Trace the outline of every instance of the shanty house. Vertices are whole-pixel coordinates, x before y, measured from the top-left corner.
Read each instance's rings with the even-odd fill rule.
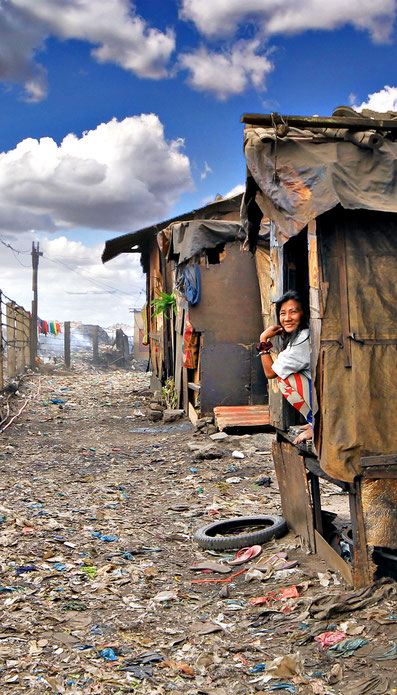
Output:
[[[397,564],[397,422],[395,406],[397,396],[396,364],[397,350],[397,114],[358,113],[340,106],[330,118],[247,114],[242,119],[245,124],[244,145],[248,174],[242,214],[251,250],[255,249],[262,215],[270,219],[271,297],[272,303],[289,289],[296,289],[310,307],[310,329],[314,422],[314,449],[294,446],[292,429],[297,423],[296,415],[274,385],[269,388],[270,420],[277,430],[274,458],[282,498],[283,512],[291,527],[302,536],[310,547],[357,586],[368,584],[379,570],[383,553],[395,554]],[[325,516],[322,512],[319,481],[323,476],[350,494],[353,556],[349,567],[327,543]]]
[[[265,231],[260,228],[258,251],[255,256],[241,251],[245,236],[240,221],[241,195],[229,198],[220,199],[197,210],[107,242],[103,255],[103,262],[108,261],[120,253],[138,252],[146,275],[148,339],[152,369],[152,391],[159,391],[169,377],[173,377],[179,402],[194,422],[201,415],[212,415],[214,406],[259,406],[259,417],[267,419],[267,383],[254,348],[269,314],[269,243]],[[161,297],[162,292],[176,297],[175,309],[155,315],[152,302]]]

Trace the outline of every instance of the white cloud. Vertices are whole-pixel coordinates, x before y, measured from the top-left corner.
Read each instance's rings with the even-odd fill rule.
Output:
[[[379,112],[396,111],[397,113],[397,87],[392,87],[387,85],[379,91],[368,95],[367,101],[362,102],[361,105],[353,105],[353,108],[360,113],[363,109],[368,109]]]
[[[131,323],[130,307],[140,308],[145,303],[145,283],[139,260],[139,255],[123,254],[104,266],[100,260],[104,244],[87,247],[81,242],[70,241],[65,237],[52,239],[42,236],[40,240],[40,250],[44,255],[39,260],[38,282],[39,296],[39,315],[46,320],[68,320],[108,326],[117,322]],[[0,260],[1,290],[26,309],[30,309],[32,296],[31,289],[31,261],[29,253],[18,255],[1,245]],[[27,250],[31,248],[32,235],[28,233],[18,235],[2,234],[0,238],[18,249]]]
[[[251,85],[260,90],[264,88],[265,76],[273,69],[273,65],[266,54],[258,54],[262,44],[257,40],[250,41],[239,41],[229,50],[214,52],[203,46],[194,52],[181,54],[178,59],[180,67],[189,71],[188,84],[198,91],[212,92],[219,100],[224,100],[233,95],[240,94]]]
[[[180,16],[183,19],[192,21],[203,35],[214,38],[233,34],[239,26],[252,21],[261,25],[262,30],[266,35],[298,33],[312,29],[332,30],[351,23],[356,29],[368,31],[375,42],[385,41],[389,39],[392,30],[396,7],[396,0],[351,0],[347,4],[345,0],[335,0],[328,2],[321,0],[244,0],[183,0]]]
[[[241,184],[239,184],[235,186],[223,196],[226,198],[228,198],[236,196],[244,192],[245,190],[245,185]]]
[[[212,169],[205,160],[204,164],[204,168],[200,175],[200,179],[201,181],[205,180],[208,174],[211,173],[212,173]]]
[[[120,122],[115,119],[83,134],[81,138],[71,134],[67,135],[59,146],[50,138],[43,138],[39,141],[29,138],[20,142],[14,150],[0,154],[0,229],[20,231],[29,230],[53,231],[75,227],[86,227],[96,229],[129,231],[167,217],[182,192],[192,189],[189,158],[182,152],[184,142],[178,139],[170,142],[165,141],[163,125],[154,113],[127,118]]]
[[[168,30],[164,33],[150,26],[134,12],[133,4],[126,0],[101,0],[97,2],[90,0],[7,0],[0,3],[0,38],[1,42],[0,65],[0,80],[11,82],[24,82],[28,100],[36,101],[42,99],[46,93],[46,74],[44,68],[35,61],[35,55],[43,46],[46,39],[51,35],[61,39],[79,39],[95,45],[91,53],[98,62],[112,62],[142,78],[158,79],[167,76],[167,65],[175,46],[175,38],[172,30]]]

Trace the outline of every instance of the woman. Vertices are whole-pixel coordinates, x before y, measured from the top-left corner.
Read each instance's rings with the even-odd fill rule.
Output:
[[[310,354],[309,343],[309,331],[307,325],[307,319],[298,294],[293,291],[287,291],[276,303],[276,313],[279,324],[268,327],[261,335],[258,351],[261,356],[262,365],[267,379],[277,379],[279,389],[288,401],[292,405],[304,416],[308,424],[300,435],[293,442],[297,444],[311,438],[313,434],[312,423],[311,392]],[[273,346],[270,339],[278,335],[282,337],[283,345],[282,350],[274,361],[270,353]]]

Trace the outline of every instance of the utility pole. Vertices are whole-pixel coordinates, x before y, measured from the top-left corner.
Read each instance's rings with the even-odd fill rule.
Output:
[[[33,240],[32,245],[32,250],[31,254],[32,258],[32,289],[33,291],[32,308],[30,346],[30,365],[33,370],[36,366],[37,346],[37,332],[38,310],[38,282],[37,284],[38,273],[39,257],[44,255],[39,250],[39,242],[35,243]]]

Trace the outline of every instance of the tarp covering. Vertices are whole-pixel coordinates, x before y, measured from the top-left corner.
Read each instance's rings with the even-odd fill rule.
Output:
[[[222,246],[226,243],[238,240],[245,241],[245,234],[240,223],[223,220],[193,220],[188,222],[179,222],[173,223],[170,227],[170,241],[167,256],[167,260],[175,260],[177,264],[181,264],[201,254],[205,251]],[[164,234],[167,235],[167,229]],[[163,237],[160,242],[163,243]]]
[[[322,434],[320,461],[322,468],[334,478],[349,481],[360,472],[360,457],[396,453],[397,449],[396,407],[397,401],[397,380],[396,376],[397,352],[397,216],[384,213],[357,211],[345,212],[340,209],[317,219],[317,231],[321,244],[324,278],[330,284],[322,323],[321,338],[322,359],[317,364],[317,384]],[[345,239],[347,276],[347,307],[351,337],[351,367],[346,368],[342,348],[340,344],[342,319],[338,256],[336,235],[342,231]]]
[[[128,234],[117,237],[106,242],[102,256],[103,263],[107,262],[122,253],[128,253],[135,250],[143,255],[141,261],[143,266],[144,272],[147,272],[148,266],[148,256],[152,241],[157,234],[169,226],[172,222],[185,220],[198,219],[218,219],[226,217],[231,218],[238,219],[238,214],[242,197],[242,193],[238,195],[226,198],[219,197],[215,201],[195,210],[183,214]]]
[[[246,125],[244,132],[244,149],[249,172],[259,190],[255,199],[262,212],[276,223],[279,243],[283,243],[303,229],[307,223],[340,203],[345,209],[357,209],[378,210],[386,212],[397,212],[397,142],[384,138],[380,147],[371,150],[371,131],[360,134],[341,129],[306,130],[290,127],[286,137],[277,137],[274,128]],[[247,229],[252,217],[252,211],[245,210],[243,203],[242,219]],[[251,246],[255,246],[255,239],[250,238]]]

